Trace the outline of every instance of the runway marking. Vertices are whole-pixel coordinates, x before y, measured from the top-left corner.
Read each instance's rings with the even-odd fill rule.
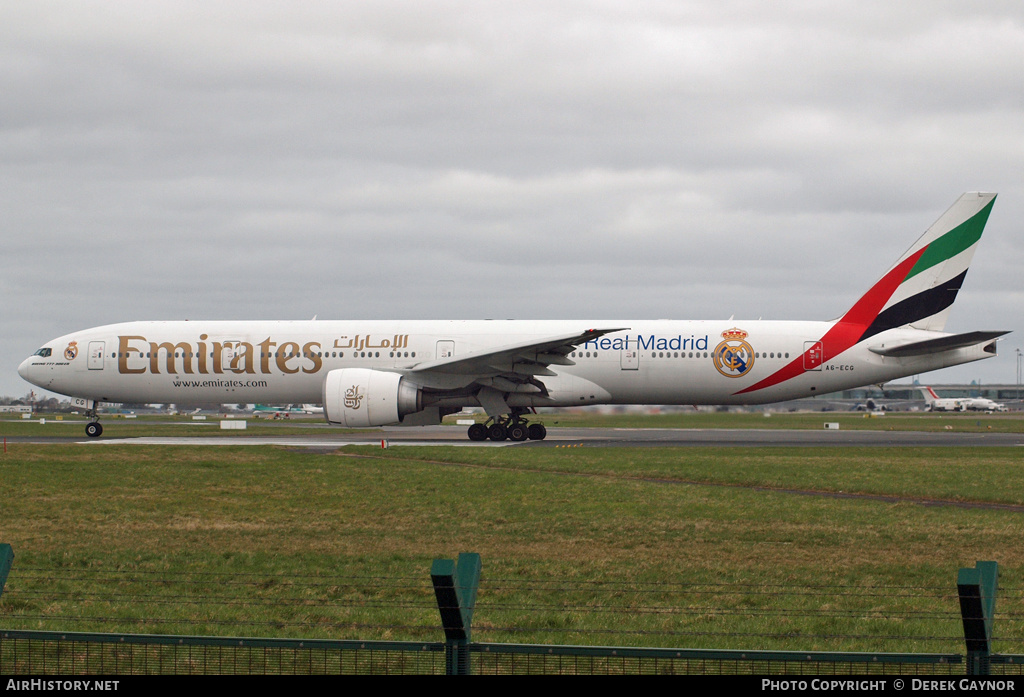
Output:
[[[408,429],[383,429],[379,431],[354,433],[327,431],[321,435],[267,434],[191,436],[187,437],[157,436],[126,437],[114,432],[97,439],[62,437],[8,437],[8,443],[26,442],[48,443],[166,445],[273,445],[313,449],[338,448],[348,445],[379,445],[383,439],[390,447],[405,446],[495,447],[524,446],[530,448],[586,446],[591,447],[876,447],[972,447],[987,446],[1004,447],[1024,445],[1024,433],[973,432],[969,433],[894,431],[832,431],[789,429],[607,429],[551,428],[545,441],[468,441],[464,429],[440,426],[419,428],[411,434]]]
[[[269,437],[227,437],[223,438],[213,437],[146,437],[115,439],[102,439],[77,441],[84,444],[139,445],[182,445],[191,446],[214,445],[226,446],[237,445],[245,446],[268,445],[313,448],[331,447],[337,448],[349,445],[367,445],[381,447],[380,439],[356,440],[320,439],[308,436],[296,437]],[[397,440],[388,442],[387,448],[405,446],[495,447],[507,447],[522,444],[517,442],[507,441],[496,442],[492,441],[475,442],[463,441],[428,440],[418,441]]]

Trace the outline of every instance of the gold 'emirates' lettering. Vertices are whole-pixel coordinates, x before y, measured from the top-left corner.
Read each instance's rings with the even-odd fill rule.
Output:
[[[284,342],[279,345],[276,357],[276,365],[281,372],[287,374],[293,374],[299,372],[299,368],[290,368],[287,364],[289,360],[296,358],[299,347],[297,343],[291,342]]]
[[[176,365],[179,354],[178,349],[182,350],[180,354],[183,364],[183,372],[187,374],[193,374],[191,350],[191,345],[187,343],[172,344],[168,342],[160,343],[150,342],[150,371],[155,374],[159,374],[159,355],[162,350],[166,356],[166,367],[168,373],[177,373]]]
[[[310,341],[303,345],[303,352],[307,359],[312,361],[312,367],[302,367],[303,373],[311,374],[319,372],[322,367],[322,357],[319,355],[320,343]]]
[[[145,338],[140,336],[119,336],[118,369],[121,374],[138,374],[145,373],[145,368],[129,368],[127,364],[129,355],[132,352],[138,353],[141,358],[143,354],[142,351],[130,346],[129,342],[135,340],[145,342]]]
[[[186,342],[152,342],[141,336],[118,336],[118,372],[122,374],[142,374],[148,372],[155,374],[196,374],[257,374],[257,365],[261,374],[271,374],[272,367],[285,374],[305,373],[310,374],[319,372],[323,367],[320,342],[310,341],[301,346],[295,341],[286,341],[279,344],[269,337],[256,345],[243,341],[215,341],[207,343],[208,334],[201,334],[196,345]]]
[[[204,342],[208,337],[208,334],[200,334],[200,341],[198,344],[198,353],[199,357],[198,361],[200,374],[207,374],[207,348]]]

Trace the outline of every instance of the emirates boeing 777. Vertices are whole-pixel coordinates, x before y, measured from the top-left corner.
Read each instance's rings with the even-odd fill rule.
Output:
[[[19,374],[33,385],[71,397],[94,419],[85,427],[89,437],[101,435],[96,406],[111,402],[210,403],[321,403],[327,422],[344,427],[439,424],[445,415],[481,406],[489,419],[468,428],[471,440],[544,439],[543,424],[526,422],[536,408],[605,404],[739,405],[773,402],[828,393],[992,357],[1002,330],[949,334],[943,330],[995,200],[993,193],[967,193],[960,197],[842,317],[829,321],[644,320],[584,321],[135,321],[79,331],[49,341],[19,366]]]

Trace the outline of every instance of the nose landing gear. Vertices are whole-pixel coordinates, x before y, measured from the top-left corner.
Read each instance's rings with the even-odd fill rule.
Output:
[[[85,431],[88,438],[95,438],[100,436],[104,430],[101,424],[100,425],[96,406],[92,406],[94,407],[86,410],[85,415],[93,420],[86,425]]]

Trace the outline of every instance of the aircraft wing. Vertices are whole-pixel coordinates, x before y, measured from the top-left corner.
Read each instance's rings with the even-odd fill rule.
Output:
[[[474,382],[505,391],[522,390],[524,385],[534,384],[540,392],[543,388],[534,381],[535,376],[551,376],[556,374],[547,367],[553,365],[575,365],[567,356],[580,345],[610,333],[622,331],[626,328],[606,328],[602,329],[589,329],[582,332],[505,345],[419,364],[404,372],[412,379],[425,387],[449,388]]]

